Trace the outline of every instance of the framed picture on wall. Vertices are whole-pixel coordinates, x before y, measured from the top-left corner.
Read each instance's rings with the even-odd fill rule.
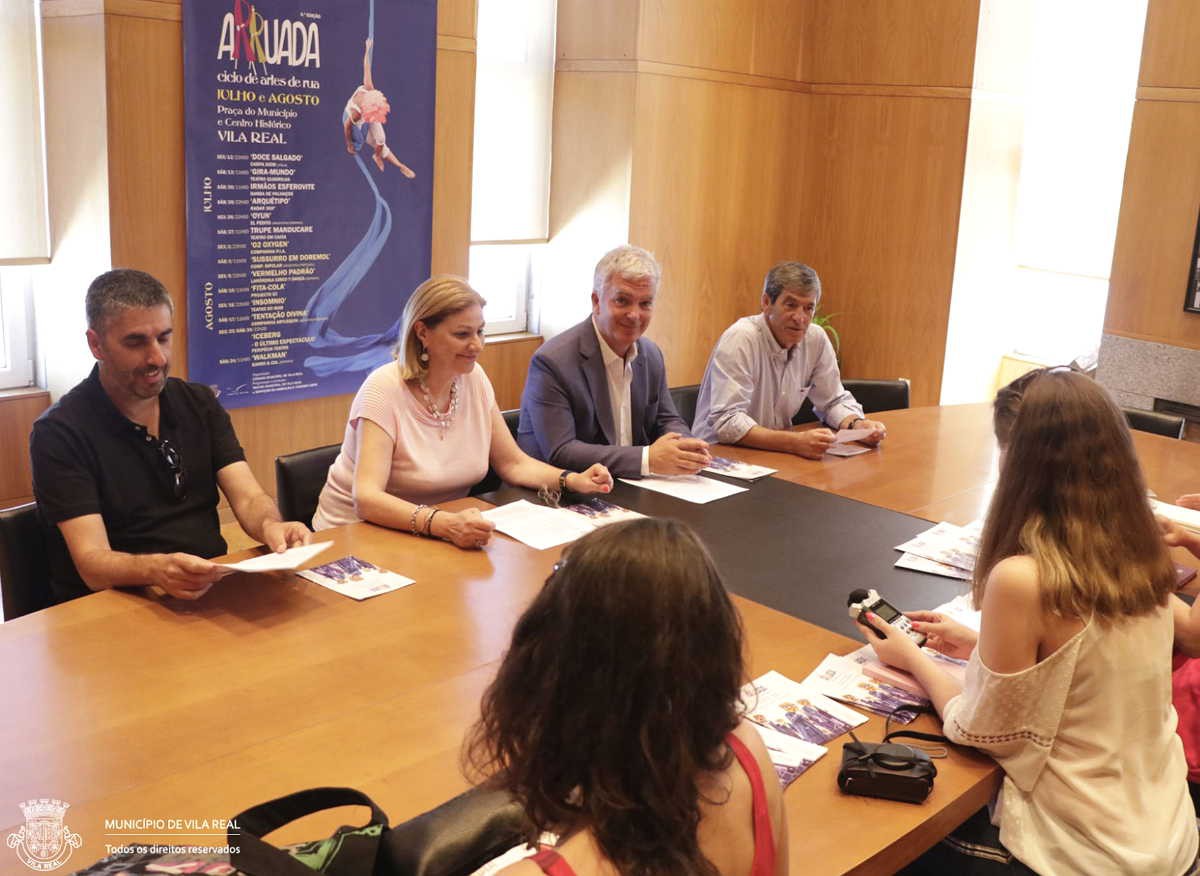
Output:
[[[1184,307],[1185,311],[1200,313],[1200,217],[1198,215],[1196,236],[1194,242],[1187,290]]]

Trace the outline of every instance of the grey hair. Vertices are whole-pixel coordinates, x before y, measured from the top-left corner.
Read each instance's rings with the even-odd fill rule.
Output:
[[[821,283],[816,271],[807,265],[796,261],[785,261],[777,264],[769,270],[764,280],[763,291],[771,303],[775,302],[782,293],[787,290],[799,291],[804,297],[814,296],[819,302],[821,295]]]
[[[174,309],[173,302],[163,284],[150,274],[135,269],[114,269],[100,275],[93,280],[86,293],[85,306],[88,328],[101,333],[106,323],[120,311],[133,308],[146,309],[165,305],[173,313]]]
[[[630,245],[623,245],[610,250],[600,259],[595,268],[593,282],[593,289],[597,294],[607,291],[614,277],[620,277],[628,281],[641,284],[647,282],[656,288],[661,278],[661,268],[652,254],[643,248]]]

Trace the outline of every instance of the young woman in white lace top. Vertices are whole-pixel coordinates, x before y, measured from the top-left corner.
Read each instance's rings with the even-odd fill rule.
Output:
[[[914,865],[913,872],[955,873],[1134,874],[1177,876],[1196,872],[1197,836],[1195,813],[1186,786],[1186,766],[1171,699],[1172,593],[1176,574],[1147,503],[1145,486],[1123,418],[1104,390],[1088,378],[1063,369],[1033,373],[997,395],[995,423],[1002,452],[1000,476],[985,523],[972,591],[982,617],[979,635],[936,614],[916,611],[910,615],[935,649],[969,659],[964,685],[956,683],[907,637],[890,627],[882,640],[863,630],[883,661],[914,674],[929,692],[951,740],[987,751],[1006,773],[997,799]]]

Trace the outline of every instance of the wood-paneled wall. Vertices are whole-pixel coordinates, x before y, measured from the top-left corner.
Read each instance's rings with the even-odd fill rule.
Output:
[[[913,405],[938,404],[953,276],[970,104],[968,99],[868,94],[814,94],[800,257],[817,269],[823,279],[823,310],[833,315],[842,339],[842,372],[850,377],[903,378],[911,380]]]
[[[650,334],[662,347],[670,368],[670,383],[684,385],[700,382],[716,339],[733,321],[759,309],[762,275],[773,262],[797,250],[804,196],[801,171],[805,158],[805,132],[809,116],[806,95],[785,89],[645,73],[639,77],[631,213],[630,239],[652,249],[663,262],[664,275]]]
[[[736,318],[755,311],[763,275],[774,262],[792,257],[812,263],[825,281],[825,312],[836,312],[843,337],[843,372],[854,377],[910,377],[915,405],[938,402],[955,252],[979,7],[975,0],[638,0],[605,4],[560,0],[552,233],[589,209],[628,210],[628,239],[655,252],[664,266],[663,284],[649,334],[664,348],[672,384],[697,382],[719,333]],[[620,76],[634,96],[632,118],[605,103],[590,101],[578,80],[583,77],[612,96]],[[601,172],[619,159],[629,163],[628,193]],[[576,172],[586,167],[609,186],[581,185]]]
[[[106,132],[76,132],[81,143],[105,133],[107,142],[112,264],[144,268],[164,281],[177,301],[173,373],[186,377],[186,265],[181,0],[43,0],[43,15],[55,17],[103,16],[108,120]],[[476,8],[474,0],[440,0],[438,11],[432,270],[466,275],[468,259],[471,192],[471,163],[474,102]],[[273,458],[280,454],[341,440],[351,395],[236,410],[231,414],[251,465],[263,486],[274,491]],[[489,348],[483,357],[503,407],[516,404],[534,342],[526,339]],[[154,107],[154,124],[147,124],[147,107]]]
[[[0,392],[0,508],[7,508],[32,500],[31,464],[28,450],[30,433],[34,422],[49,405],[49,394],[44,391],[31,389]]]
[[[955,257],[970,106],[978,3],[959,0],[809,0],[804,73],[813,90],[804,190],[804,209],[798,256],[817,269],[823,280],[823,310],[834,314],[842,339],[842,372],[850,377],[910,378],[913,405],[936,404],[939,399]]]
[[[840,313],[845,374],[867,377],[910,377],[915,403],[936,403],[949,300],[978,8],[975,0],[560,0],[551,215],[552,241],[586,250],[601,238],[629,239],[656,251],[664,265],[663,287],[651,335],[665,348],[672,384],[697,382],[720,331],[737,317],[755,311],[762,275],[777,259],[798,258],[812,263],[825,279],[825,310]],[[180,0],[43,0],[62,14],[103,14],[107,54],[109,162],[113,263],[142,266],[162,276],[183,300],[185,265]],[[433,269],[466,273],[469,233],[475,46],[475,0],[441,0],[439,11]],[[339,439],[349,397],[240,409],[233,416],[258,477],[269,486],[274,455]],[[500,345],[484,357],[503,407],[516,403],[532,342]],[[567,297],[563,328],[586,313],[586,281],[581,279],[578,300]],[[145,106],[156,106],[156,124],[142,125]],[[599,252],[577,259],[583,278]],[[186,351],[178,344],[176,373],[182,372]]]
[[[737,317],[755,311],[762,274],[781,253],[793,250],[799,233],[807,114],[805,87],[799,80],[803,19],[798,4],[784,0],[626,0],[613,4],[560,0],[551,234],[570,228],[574,216],[606,215],[602,233],[619,235],[623,222],[629,240],[654,252],[663,265],[663,279],[649,335],[664,348],[671,384],[698,383],[716,338]],[[586,312],[580,296],[577,320]]]
[[[1200,315],[1183,310],[1200,201],[1200,153],[1195,144],[1200,141],[1200,58],[1194,50],[1200,38],[1200,7],[1186,0],[1150,0],[1121,207],[1119,215],[1104,330],[1109,334],[1191,348],[1200,350]]]
[[[807,24],[803,78],[813,83],[941,87],[962,88],[971,86],[979,13],[979,0],[806,0]]]

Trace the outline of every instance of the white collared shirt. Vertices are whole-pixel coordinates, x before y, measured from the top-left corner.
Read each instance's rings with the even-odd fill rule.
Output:
[[[825,330],[814,324],[810,325],[803,339],[791,348],[780,347],[761,313],[739,319],[722,334],[710,358],[699,393],[693,435],[711,443],[735,444],[755,425],[778,430],[791,429],[791,421],[806,397],[811,399],[814,411],[820,420],[834,430],[848,417],[863,418],[863,409],[842,384],[836,356]]]
[[[592,323],[598,340],[607,381],[613,422],[616,433],[618,446],[632,446],[632,413],[631,400],[632,366],[638,355],[638,350],[636,342],[632,345],[627,357],[621,357],[609,346],[600,331],[593,316]],[[641,473],[644,477],[649,474],[649,447],[643,447]]]

